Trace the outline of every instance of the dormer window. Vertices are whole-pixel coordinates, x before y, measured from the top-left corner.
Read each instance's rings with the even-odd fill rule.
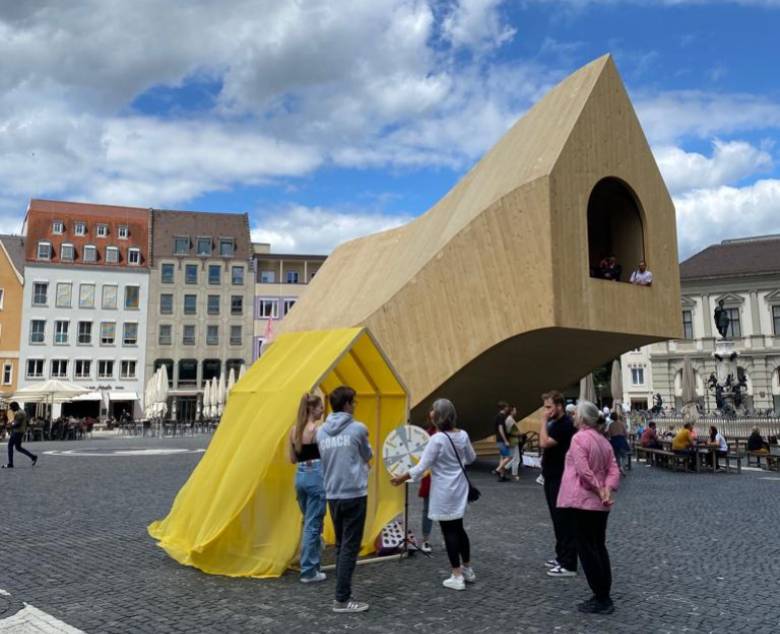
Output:
[[[128,251],[128,264],[136,266],[140,264],[140,249],[136,248],[129,248]]]
[[[40,241],[37,245],[37,260],[50,260],[51,258],[52,246],[50,242],[46,241]]]
[[[104,224],[98,224],[96,227],[96,233],[97,237],[102,238],[106,238],[108,235],[108,225]]]
[[[74,260],[74,245],[70,243],[63,243],[60,248],[60,260],[64,262],[69,262]]]
[[[127,225],[119,225],[117,229],[118,238],[121,239],[127,239],[129,235],[129,230]]]
[[[234,254],[234,240],[231,238],[220,238],[219,245],[219,252],[220,256],[225,257],[232,257]]]
[[[64,225],[62,221],[54,221],[52,224],[52,233],[58,235],[62,235],[64,232]]]
[[[77,236],[86,236],[87,230],[86,223],[79,221],[74,224],[74,234]]]
[[[88,262],[93,263],[97,261],[97,248],[93,245],[85,245],[83,251],[83,258],[84,262]]]
[[[178,236],[174,238],[174,255],[185,255],[189,254],[190,244],[189,237],[185,236]]]
[[[210,237],[197,237],[197,256],[210,256],[212,251],[212,241]]]
[[[106,262],[109,263],[114,264],[118,263],[119,259],[119,248],[115,246],[107,246],[106,249]]]

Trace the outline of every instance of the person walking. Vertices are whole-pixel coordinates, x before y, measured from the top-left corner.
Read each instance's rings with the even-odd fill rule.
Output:
[[[625,475],[624,464],[625,458],[631,451],[627,438],[627,432],[624,414],[617,405],[611,415],[611,421],[607,429],[607,434],[611,445],[615,454],[616,459],[621,475]]]
[[[326,501],[319,449],[316,440],[316,435],[324,410],[322,400],[318,395],[306,393],[301,399],[296,422],[290,432],[290,461],[297,466],[295,485],[297,499],[303,518],[303,529],[300,562],[300,582],[305,583],[320,582],[326,579],[325,573],[320,570],[321,537],[326,509]]]
[[[356,405],[355,390],[347,386],[338,386],[329,397],[332,412],[317,432],[316,437],[322,464],[326,496],[334,528],[336,547],[336,585],[333,611],[341,613],[363,612],[369,609],[368,603],[355,601],[352,597],[352,579],[362,540],[367,508],[369,463],[373,456],[372,448],[369,443],[367,426],[353,418]]]
[[[37,464],[38,456],[28,451],[22,447],[22,441],[27,429],[28,421],[27,413],[20,409],[18,402],[14,401],[10,403],[9,408],[13,414],[13,418],[11,426],[11,432],[8,443],[8,460],[7,464],[1,466],[5,469],[14,468],[14,449],[30,458],[33,467]]]
[[[499,410],[494,420],[495,436],[499,454],[499,461],[498,465],[494,471],[497,475],[500,482],[508,481],[506,474],[507,468],[512,459],[512,455],[508,438],[507,427],[507,419],[510,413],[510,407],[506,402],[500,401],[498,405]]]
[[[578,430],[572,439],[570,448],[565,458],[565,466],[557,503],[560,511],[568,516],[574,528],[577,552],[593,596],[578,605],[579,611],[587,613],[610,614],[615,610],[610,596],[612,580],[610,559],[606,546],[606,531],[609,512],[613,504],[612,493],[619,488],[620,474],[612,447],[599,430],[604,421],[596,405],[588,401],[579,401],[575,418],[575,423]]]
[[[555,558],[544,562],[549,569],[546,574],[553,577],[574,577],[577,573],[577,554],[574,533],[569,516],[557,507],[557,499],[564,471],[565,457],[575,432],[573,421],[564,411],[565,402],[562,394],[557,391],[551,391],[542,395],[544,413],[541,421],[539,435],[539,445],[542,450],[542,475],[544,479],[544,491],[555,533]]]
[[[465,590],[465,584],[476,582],[476,574],[471,566],[470,541],[463,524],[468,498],[469,485],[463,465],[469,464],[477,458],[467,433],[457,428],[457,414],[454,406],[448,399],[437,399],[432,406],[432,419],[439,432],[433,435],[426,446],[419,463],[406,473],[391,478],[392,485],[398,486],[409,480],[418,481],[427,470],[431,470],[431,484],[429,514],[430,519],[439,521],[451,567],[451,576],[443,581],[443,587],[455,590]]]

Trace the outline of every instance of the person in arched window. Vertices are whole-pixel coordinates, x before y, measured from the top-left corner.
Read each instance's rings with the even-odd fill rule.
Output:
[[[630,280],[632,284],[644,286],[652,286],[653,280],[653,274],[647,268],[646,262],[644,260],[639,262],[638,269],[634,270],[631,275]]]
[[[600,267],[601,276],[603,279],[615,281],[620,281],[622,272],[622,266],[617,263],[617,258],[613,255],[611,255],[603,260],[602,261]]]

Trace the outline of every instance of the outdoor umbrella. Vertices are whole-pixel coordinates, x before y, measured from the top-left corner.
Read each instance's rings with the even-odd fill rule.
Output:
[[[682,398],[683,404],[696,403],[696,384],[694,371],[689,357],[685,357],[682,372]]]
[[[219,378],[218,384],[217,399],[217,415],[221,416],[223,412],[226,399],[226,387],[225,376],[223,372]]]
[[[239,374],[238,378],[240,379],[243,378],[247,370],[246,366],[243,362],[240,367]]]
[[[236,381],[235,378],[235,373],[234,368],[231,367],[228,376],[226,401],[230,394],[230,393],[234,386]]]
[[[165,417],[168,409],[167,405],[168,393],[168,384],[167,369],[165,365],[162,365],[159,370],[157,384],[157,392],[156,396],[159,404],[159,414],[161,417]]]
[[[613,408],[622,401],[623,393],[622,371],[619,360],[615,359],[613,362],[611,370],[610,387],[611,393],[613,400]]]
[[[77,395],[88,393],[90,390],[69,382],[55,379],[51,379],[39,385],[26,387],[19,390],[14,394],[13,399],[25,402],[46,402],[51,404],[51,409],[50,416],[53,415],[53,405],[56,400],[58,402],[69,401]]]
[[[205,418],[210,418],[210,397],[211,389],[210,382],[207,381],[205,384],[202,399],[202,413]]]
[[[218,386],[218,381],[215,375],[211,380],[210,408],[210,414],[211,418],[215,418],[217,415]]]
[[[585,400],[596,403],[596,397],[593,377],[592,373],[590,373],[580,380],[580,390],[579,399],[580,401]]]

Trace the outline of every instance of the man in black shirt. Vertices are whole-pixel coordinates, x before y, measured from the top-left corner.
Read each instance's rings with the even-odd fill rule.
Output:
[[[14,468],[13,459],[15,450],[29,457],[34,467],[37,462],[37,456],[31,453],[22,447],[22,439],[27,429],[28,422],[26,413],[21,409],[18,403],[15,401],[10,403],[10,409],[13,414],[12,429],[8,444],[8,463],[2,466],[2,468]]]
[[[571,419],[565,412],[565,402],[562,394],[554,390],[542,395],[544,412],[539,434],[539,445],[543,449],[542,464],[542,474],[544,478],[544,490],[554,529],[556,544],[556,558],[545,563],[550,569],[547,574],[554,577],[576,577],[577,563],[577,554],[573,526],[567,509],[558,509],[557,500],[565,465],[565,457],[576,429]]]
[[[499,463],[497,467],[494,471],[498,476],[499,481],[507,481],[506,473],[507,465],[512,461],[512,456],[506,429],[506,420],[510,411],[509,405],[505,402],[501,401],[498,405],[499,410],[494,421],[495,437],[499,452]]]

